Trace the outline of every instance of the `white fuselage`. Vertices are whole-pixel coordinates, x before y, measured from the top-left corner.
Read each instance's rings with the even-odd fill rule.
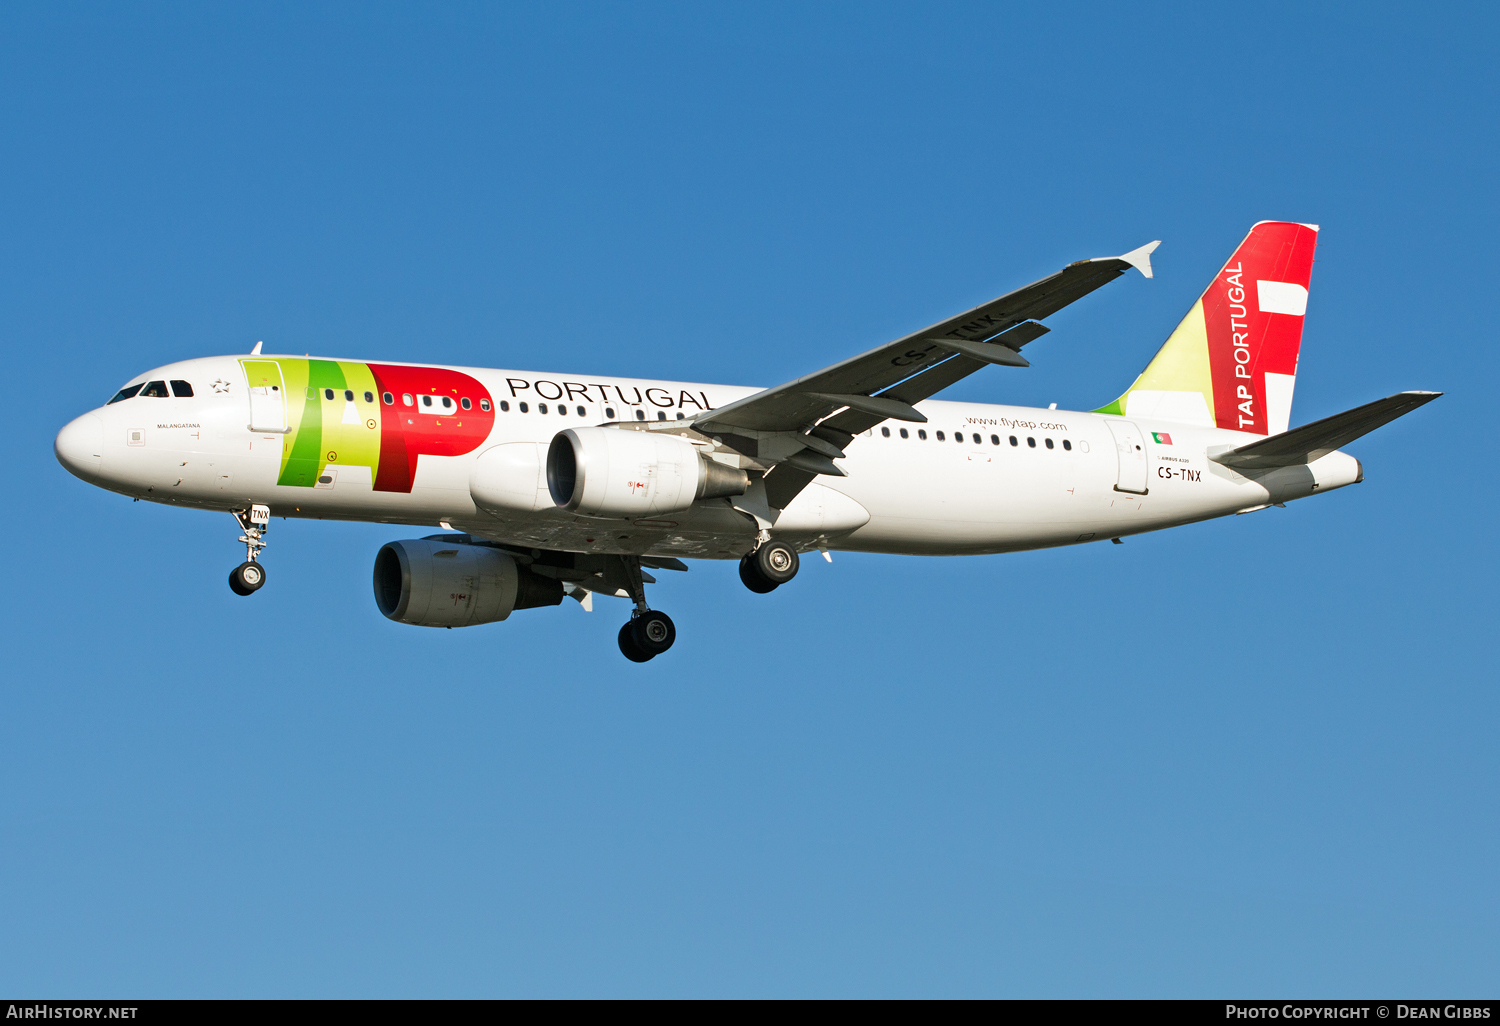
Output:
[[[694,395],[716,408],[759,391],[755,388],[605,377],[539,376],[529,372],[459,368],[508,404],[481,445],[462,456],[420,456],[409,492],[375,491],[370,469],[342,464],[312,487],[277,484],[285,456],[282,435],[252,430],[242,357],[217,357],[173,363],[136,380],[187,378],[195,384],[193,398],[130,398],[84,414],[59,436],[58,455],[69,469],[89,482],[139,499],[225,511],[263,503],[277,516],[446,526],[509,544],[568,551],[736,559],[754,545],[757,530],[750,499],[709,499],[682,513],[630,521],[581,517],[554,506],[538,463],[555,434],[566,428],[617,421],[672,425],[703,411],[683,398]],[[802,547],[934,555],[1006,552],[1120,537],[1284,502],[1361,480],[1359,463],[1337,452],[1304,466],[1242,474],[1211,461],[1208,456],[1259,437],[1187,424],[1068,411],[930,400],[917,404],[927,424],[887,423],[855,438],[838,464],[847,477],[820,476],[781,513],[771,512],[772,533]],[[476,505],[473,481],[481,459],[498,445],[527,458],[508,462],[535,500],[506,508]],[[588,387],[568,391],[560,414],[554,401],[541,413],[536,383],[576,381]]]

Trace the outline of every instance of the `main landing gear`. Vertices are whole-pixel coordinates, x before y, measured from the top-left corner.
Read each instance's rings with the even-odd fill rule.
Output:
[[[619,648],[627,658],[635,662],[645,662],[668,650],[675,641],[675,625],[667,615],[659,611],[649,611],[633,615],[631,620],[622,626],[618,635]]]
[[[254,505],[248,510],[231,511],[244,533],[238,540],[246,545],[247,559],[229,574],[229,586],[237,595],[248,596],[261,588],[265,582],[266,575],[264,567],[258,562],[259,553],[267,544],[264,537],[269,525],[270,512],[268,506]]]
[[[618,643],[622,653],[633,662],[643,663],[667,651],[675,641],[676,631],[672,619],[662,612],[651,610],[646,602],[641,566],[639,557],[621,557],[625,570],[625,576],[636,606],[630,620],[621,627],[618,636]]]
[[[795,550],[784,542],[766,541],[742,558],[739,569],[740,578],[747,588],[756,593],[768,593],[795,577],[799,568],[799,558]]]

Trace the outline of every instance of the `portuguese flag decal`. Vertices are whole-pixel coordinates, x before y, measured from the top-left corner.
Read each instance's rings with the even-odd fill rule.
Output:
[[[1157,444],[1168,445],[1173,444],[1169,434],[1161,432],[1152,432],[1153,439]]]

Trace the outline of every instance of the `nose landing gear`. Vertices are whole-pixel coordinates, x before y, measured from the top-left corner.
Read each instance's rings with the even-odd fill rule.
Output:
[[[246,510],[231,511],[244,533],[238,540],[247,545],[246,561],[235,568],[229,575],[229,586],[237,595],[248,596],[264,585],[266,576],[265,569],[258,561],[258,556],[267,543],[264,537],[269,525],[270,512],[267,506],[257,504]]]
[[[633,662],[643,663],[670,649],[675,641],[675,624],[665,613],[649,609],[645,598],[644,585],[639,557],[620,557],[624,565],[626,581],[637,606],[630,620],[621,627],[618,636],[618,643],[622,653]]]
[[[241,596],[247,596],[257,590],[265,583],[265,571],[258,563],[246,561],[230,572],[229,579],[229,585],[232,591]]]
[[[761,594],[768,593],[795,577],[799,568],[799,558],[795,550],[784,542],[767,541],[741,559],[739,571],[742,582],[752,591]]]

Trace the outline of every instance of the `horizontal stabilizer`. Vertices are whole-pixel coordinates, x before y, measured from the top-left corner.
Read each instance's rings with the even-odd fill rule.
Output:
[[[1442,392],[1410,391],[1397,394],[1225,452],[1209,456],[1214,462],[1237,469],[1265,469],[1308,464],[1441,396]]]

